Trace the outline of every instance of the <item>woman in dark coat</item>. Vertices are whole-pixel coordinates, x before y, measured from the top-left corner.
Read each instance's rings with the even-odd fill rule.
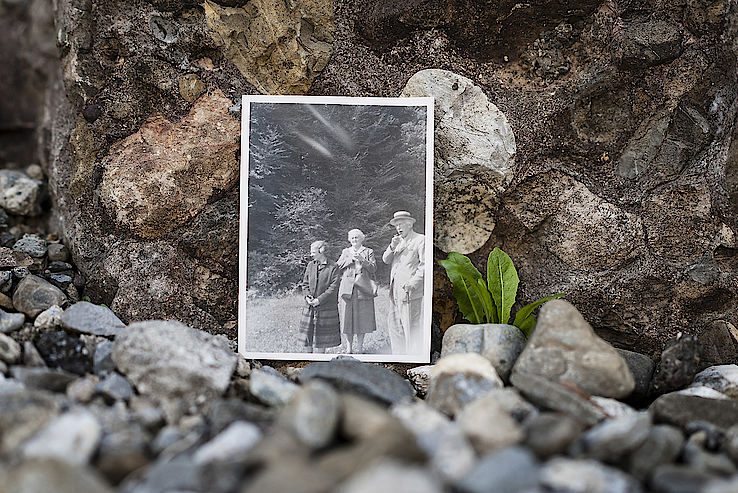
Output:
[[[377,287],[375,280],[376,262],[372,248],[363,246],[365,235],[358,229],[352,229],[348,234],[348,240],[352,247],[345,248],[337,262],[337,266],[342,269],[342,273],[339,291],[339,312],[343,334],[347,342],[349,353],[361,353],[365,335],[376,330],[374,299]],[[352,345],[356,335],[356,346]]]
[[[308,352],[313,352],[317,349],[323,350],[341,345],[339,318],[337,305],[339,277],[336,264],[328,260],[325,254],[326,246],[324,240],[311,243],[310,252],[312,259],[308,264],[301,285],[305,303],[299,329],[300,342],[308,348]]]

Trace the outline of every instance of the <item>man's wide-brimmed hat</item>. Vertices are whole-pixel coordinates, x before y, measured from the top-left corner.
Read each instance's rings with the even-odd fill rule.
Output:
[[[405,211],[398,211],[394,213],[394,217],[390,221],[390,225],[396,226],[399,222],[408,221],[414,223],[416,220],[411,216],[409,212]]]

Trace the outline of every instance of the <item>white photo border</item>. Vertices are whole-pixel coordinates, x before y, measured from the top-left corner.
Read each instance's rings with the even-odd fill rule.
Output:
[[[433,187],[434,165],[434,97],[393,98],[373,97],[316,96],[264,95],[242,95],[241,130],[240,202],[239,227],[239,285],[238,308],[238,352],[247,359],[299,361],[329,361],[343,355],[367,362],[430,363],[433,289]],[[253,352],[245,350],[247,314],[247,267],[249,156],[250,118],[251,103],[279,103],[392,106],[426,106],[426,159],[425,202],[425,262],[423,308],[423,349],[421,354],[404,354],[302,353]]]

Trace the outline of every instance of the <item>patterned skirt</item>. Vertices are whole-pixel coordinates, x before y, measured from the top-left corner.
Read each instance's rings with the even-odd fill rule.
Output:
[[[312,307],[306,306],[303,310],[299,328],[299,340],[305,347],[326,348],[335,347],[341,344],[339,320],[338,311],[337,307]]]

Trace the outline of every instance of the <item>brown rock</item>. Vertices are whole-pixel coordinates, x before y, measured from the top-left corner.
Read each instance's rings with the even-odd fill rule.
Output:
[[[195,102],[206,89],[206,87],[202,80],[194,74],[187,74],[179,79],[179,86],[180,94],[187,102]]]

